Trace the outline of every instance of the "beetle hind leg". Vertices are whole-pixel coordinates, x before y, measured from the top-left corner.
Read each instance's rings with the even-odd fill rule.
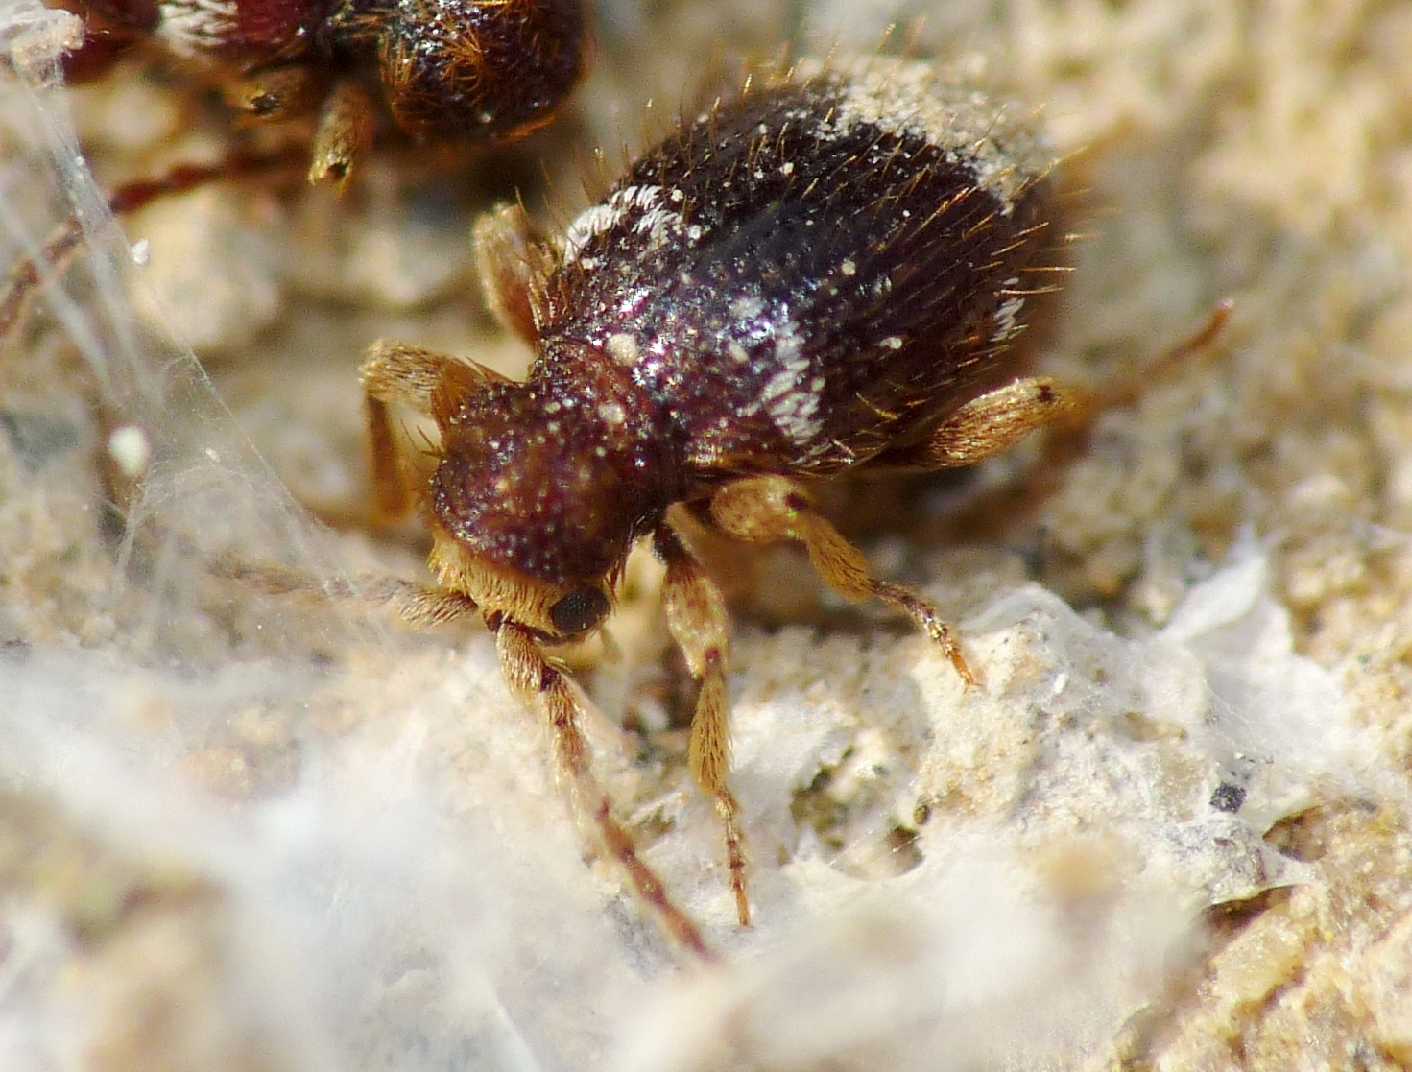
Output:
[[[1053,424],[1066,424],[1080,418],[1093,406],[1088,394],[1047,377],[1030,377],[1017,380],[977,396],[948,415],[925,439],[915,445],[885,452],[868,462],[871,470],[926,471],[967,466],[1006,453],[1033,432]]]

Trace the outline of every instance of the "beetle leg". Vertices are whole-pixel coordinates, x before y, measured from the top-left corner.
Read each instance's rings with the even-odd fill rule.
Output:
[[[488,305],[500,324],[530,345],[536,345],[543,300],[543,281],[549,271],[551,259],[545,239],[532,225],[522,205],[517,203],[502,205],[480,216],[473,228],[473,242],[478,270]]]
[[[1047,377],[1033,377],[1018,380],[974,398],[949,416],[937,427],[924,447],[920,461],[926,468],[947,468],[969,465],[1009,451],[1032,432],[1082,408],[1086,402],[1081,394]]]
[[[877,599],[907,614],[942,650],[967,685],[977,685],[977,679],[963,655],[953,630],[943,621],[934,606],[904,586],[874,579],[864,555],[841,535],[817,510],[799,485],[781,476],[748,478],[723,487],[709,502],[709,519],[725,533],[753,542],[789,538],[803,542],[815,569],[831,587],[850,600]]]
[[[553,732],[556,762],[577,807],[592,820],[610,856],[627,874],[639,897],[649,906],[670,936],[702,961],[714,960],[695,923],[670,899],[659,876],[639,857],[631,834],[613,817],[611,801],[590,770],[588,743],[580,728],[581,708],[564,673],[546,659],[530,631],[507,621],[495,626],[497,649],[506,681],[523,704],[544,714]]]
[[[401,470],[388,405],[399,404],[442,422],[459,408],[465,399],[491,382],[504,382],[504,378],[493,370],[427,349],[379,340],[370,347],[359,371],[365,397],[375,501],[379,515],[390,520],[404,515],[410,505],[407,487]]]
[[[977,396],[946,417],[923,442],[885,452],[868,463],[874,471],[916,472],[967,466],[1006,453],[1031,433],[1048,425],[1082,420],[1093,406],[1093,400],[1084,392],[1062,385],[1047,377],[1024,378]]]
[[[1058,424],[1066,434],[1083,433],[1102,413],[1133,404],[1155,382],[1168,377],[1193,355],[1209,349],[1232,315],[1233,303],[1229,297],[1216,303],[1204,324],[1188,338],[1174,346],[1138,374],[1103,391],[1093,392],[1067,387],[1047,377],[1024,378],[976,397],[946,418],[920,447],[902,454],[888,454],[886,462],[901,467],[935,469],[969,465],[1008,451],[1029,433],[1049,424]]]
[[[663,524],[654,535],[654,548],[667,567],[663,598],[669,630],[681,650],[693,676],[700,682],[700,691],[692,721],[688,757],[690,769],[702,791],[712,798],[725,829],[728,868],[740,926],[750,926],[751,917],[746,878],[746,860],[739,805],[727,785],[730,766],[729,704],[726,679],[729,644],[728,616],[720,590],[670,526]]]
[[[308,63],[286,63],[256,71],[232,85],[225,95],[227,104],[233,109],[246,114],[252,121],[276,121],[308,111],[317,100],[325,84]]]
[[[310,183],[332,180],[340,194],[347,182],[355,162],[367,153],[372,144],[374,103],[366,87],[350,78],[334,84],[323,103],[313,143],[313,156],[308,175]]]
[[[506,681],[524,706],[544,712],[554,736],[555,758],[576,807],[590,817],[611,859],[625,871],[639,897],[647,904],[670,937],[703,962],[715,959],[694,922],[671,900],[660,877],[639,856],[631,834],[612,814],[611,800],[593,774],[589,762],[589,745],[579,726],[584,713],[566,674],[547,660],[530,630],[507,622],[492,623],[499,657]],[[323,600],[349,600],[388,606],[410,625],[427,628],[466,616],[479,608],[470,598],[453,590],[423,586],[391,578],[379,578],[362,583],[326,585],[294,570],[278,566],[253,565],[228,557],[213,563],[214,572],[272,595],[301,595]]]

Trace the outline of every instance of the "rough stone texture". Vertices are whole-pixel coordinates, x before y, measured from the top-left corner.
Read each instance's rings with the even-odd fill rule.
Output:
[[[0,1061],[4,1069],[717,1068],[1394,1069],[1412,1064],[1412,706],[1412,465],[1412,301],[1405,286],[1412,231],[1412,14],[1396,3],[847,3],[603,2],[596,75],[557,130],[459,174],[443,163],[382,161],[344,201],[225,187],[123,225],[152,244],[133,312],[114,274],[130,251],[110,230],[0,367]],[[569,656],[604,716],[590,727],[597,769],[651,861],[726,958],[711,972],[679,966],[608,867],[592,863],[552,781],[544,733],[501,687],[488,638],[473,628],[415,637],[355,608],[258,597],[201,566],[219,551],[293,563],[313,576],[420,570],[417,528],[365,532],[357,354],[378,335],[466,353],[514,373],[526,354],[496,334],[472,285],[465,234],[474,207],[518,184],[571,218],[584,146],[635,141],[697,92],[681,75],[786,39],[867,50],[897,14],[926,16],[912,49],[943,54],[1038,106],[1076,188],[1077,265],[1037,359],[1044,369],[1095,387],[1133,376],[1231,294],[1236,316],[1211,352],[1101,421],[1076,459],[1028,477],[1033,448],[971,480],[858,490],[834,504],[883,572],[920,584],[960,625],[985,685],[967,693],[928,645],[886,616],[821,594],[796,550],[703,546],[735,605],[735,785],[745,809],[758,927],[735,931],[714,818],[685,773],[683,721],[693,695],[665,641],[650,558],[632,562],[609,658],[599,645]],[[220,125],[136,74],[81,94],[73,117],[100,177],[107,182],[220,148]],[[0,255],[56,222],[51,162],[25,148],[69,121],[54,99],[0,82]],[[102,450],[114,424],[141,426],[154,451],[143,538],[125,544],[102,505],[125,491]],[[202,331],[230,417],[161,328],[163,264],[189,280],[179,313]],[[313,530],[250,446],[296,494],[346,529]],[[999,512],[970,509],[1008,479],[1025,489]]]

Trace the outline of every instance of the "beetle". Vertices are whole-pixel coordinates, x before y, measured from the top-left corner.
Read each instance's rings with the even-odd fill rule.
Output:
[[[1053,153],[1015,113],[926,63],[878,58],[764,72],[678,126],[556,237],[539,230],[518,205],[497,210],[475,228],[482,274],[501,324],[533,346],[537,356],[524,381],[514,381],[470,360],[384,341],[373,344],[362,366],[375,493],[380,511],[395,517],[416,500],[431,529],[433,586],[389,581],[376,595],[414,626],[479,614],[492,633],[509,687],[551,725],[558,767],[609,851],[662,924],[685,948],[709,956],[702,934],[641,860],[589,766],[576,691],[546,649],[587,636],[609,618],[628,552],[648,539],[666,566],[663,597],[669,629],[699,687],[688,747],[689,768],[723,822],[727,871],[740,925],[752,922],[740,808],[729,787],[728,624],[724,599],[673,519],[677,510],[741,541],[798,540],[824,580],[850,600],[877,599],[912,618],[970,686],[978,681],[956,635],[930,603],[906,587],[874,577],[864,557],[816,508],[801,480],[838,479],[885,469],[931,470],[971,464],[1001,452],[1080,403],[1077,394],[1048,378],[1022,375],[1016,342],[1057,264]],[[432,417],[441,433],[433,475],[412,495],[403,478],[392,422],[394,406]]]
[[[66,81],[79,82],[103,77],[124,54],[145,50],[163,54],[226,86],[229,102],[252,119],[268,123],[318,112],[307,171],[309,182],[331,181],[341,192],[357,162],[372,146],[378,114],[374,91],[378,86],[395,127],[414,141],[488,145],[517,141],[550,123],[584,74],[590,42],[583,0],[73,0],[53,1],[84,16],[83,40],[61,59]],[[181,164],[161,175],[125,182],[108,197],[108,209],[115,215],[130,214],[157,200],[212,182],[287,170],[293,159],[289,150],[238,150],[213,163]],[[46,279],[61,275],[83,242],[86,224],[77,212],[60,225],[35,255],[21,259],[0,284],[0,349],[19,332],[28,302]]]
[[[84,42],[63,60],[67,80],[80,81],[104,75],[116,59],[135,48],[159,51],[225,85],[229,101],[252,118],[267,122],[319,111],[309,179],[343,182],[372,139],[378,89],[397,128],[412,139],[486,143],[518,139],[547,124],[583,75],[588,42],[584,0],[60,0],[85,18]]]

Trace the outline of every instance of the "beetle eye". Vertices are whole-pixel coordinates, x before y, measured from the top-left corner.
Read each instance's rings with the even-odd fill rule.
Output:
[[[602,592],[595,588],[583,588],[570,593],[557,602],[550,610],[550,617],[556,629],[563,635],[573,635],[585,632],[599,623],[609,612],[610,604]]]

